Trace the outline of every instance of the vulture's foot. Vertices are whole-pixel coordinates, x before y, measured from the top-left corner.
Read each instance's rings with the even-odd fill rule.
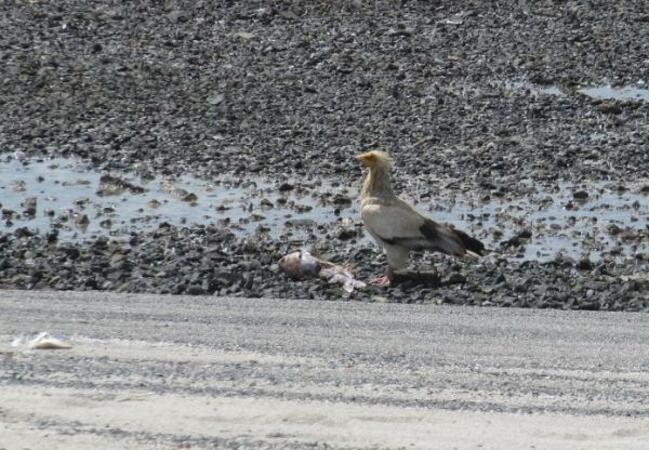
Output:
[[[369,281],[369,284],[374,286],[381,287],[387,287],[391,286],[394,280],[395,276],[394,271],[390,268],[388,268],[384,276],[375,278]]]
[[[370,285],[380,287],[387,287],[391,286],[392,282],[392,279],[384,275],[385,276],[378,277],[370,280],[369,283]]]

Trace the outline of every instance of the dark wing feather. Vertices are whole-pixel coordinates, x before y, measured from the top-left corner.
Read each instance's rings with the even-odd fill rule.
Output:
[[[449,224],[439,224],[427,218],[420,230],[421,232],[434,248],[448,254],[462,256],[468,251],[472,252],[478,255],[483,255],[485,251],[485,247],[483,243],[464,232],[455,228]]]
[[[460,239],[467,250],[481,256],[485,254],[486,251],[485,246],[482,242],[475,238],[470,236],[465,232],[461,230],[454,228],[451,224],[447,225],[451,228]]]

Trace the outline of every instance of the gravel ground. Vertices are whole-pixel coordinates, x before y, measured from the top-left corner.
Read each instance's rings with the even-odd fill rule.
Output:
[[[486,204],[495,201],[520,205],[524,217],[487,226],[477,219],[470,231],[488,243],[494,252],[479,262],[467,263],[431,255],[421,257],[419,266],[435,264],[442,277],[440,284],[406,282],[387,290],[370,289],[350,295],[317,279],[293,282],[278,271],[276,261],[290,250],[306,245],[328,259],[353,266],[362,280],[381,270],[382,258],[369,241],[360,238],[357,216],[348,228],[341,220],[315,221],[306,237],[289,239],[282,233],[243,232],[222,221],[207,219],[202,223],[160,223],[122,233],[83,239],[57,239],[55,233],[8,225],[0,234],[0,288],[80,289],[336,299],[615,310],[646,310],[649,306],[646,243],[649,164],[647,157],[649,101],[642,100],[649,61],[649,18],[643,1],[603,2],[453,2],[449,1],[363,2],[202,2],[129,3],[66,1],[5,2],[2,7],[0,49],[3,70],[0,82],[0,157],[21,159],[75,157],[102,173],[133,171],[143,178],[190,175],[202,180],[270,180],[271,191],[320,190],[316,182],[351,187],[340,205],[349,210],[362,173],[351,156],[369,147],[389,150],[396,159],[396,187],[422,207],[469,193]],[[538,209],[531,197],[559,185],[593,196],[605,182],[607,191],[636,193],[638,206],[624,211],[621,225],[602,223],[610,237],[605,247],[587,252],[546,258],[516,257],[536,231],[525,217]],[[610,86],[636,89],[638,98],[599,98],[584,94],[583,87]],[[569,215],[552,230],[557,237],[572,227]],[[11,193],[4,187],[0,203],[7,203]],[[12,221],[4,206],[3,222]]]

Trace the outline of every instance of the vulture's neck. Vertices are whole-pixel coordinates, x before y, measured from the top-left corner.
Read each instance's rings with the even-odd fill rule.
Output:
[[[393,196],[394,194],[391,186],[390,175],[390,169],[386,167],[375,167],[370,169],[368,174],[364,182],[361,192],[361,197],[378,197]]]

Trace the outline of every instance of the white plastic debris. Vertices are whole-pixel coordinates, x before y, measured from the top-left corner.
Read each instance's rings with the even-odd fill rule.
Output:
[[[456,15],[440,20],[439,23],[446,25],[462,25],[464,22],[463,18],[465,14],[461,13],[456,14]]]
[[[14,339],[11,344],[12,347],[25,347],[30,350],[48,350],[69,349],[73,347],[60,338],[52,336],[47,332],[42,332],[31,338],[23,336]]]
[[[11,343],[11,347],[17,348],[25,345],[25,341],[24,337],[16,337]]]

